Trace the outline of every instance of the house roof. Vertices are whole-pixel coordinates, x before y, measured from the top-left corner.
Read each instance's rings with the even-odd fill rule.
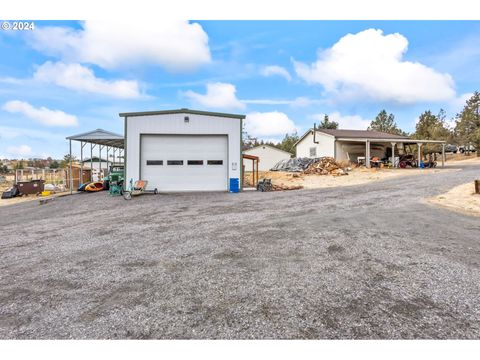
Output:
[[[112,146],[123,149],[124,147],[124,136],[108,131],[101,129],[97,129],[92,131],[91,131],[71,136],[67,137],[66,140],[73,140],[85,142],[95,144],[101,145]]]
[[[337,138],[359,138],[380,139],[384,139],[386,138],[391,139],[395,138],[396,139],[408,139],[408,137],[384,132],[365,130],[359,130],[337,129],[317,129],[318,132],[322,132],[336,137]]]
[[[250,151],[257,148],[263,147],[267,147],[273,150],[274,150],[285,153],[291,156],[292,155],[291,153],[275,147],[270,145],[264,144],[262,145],[260,145],[244,150],[243,153],[247,152],[245,151]]]
[[[349,139],[410,139],[407,137],[399,135],[391,134],[384,132],[365,130],[336,129],[318,129],[317,127],[317,132],[319,132],[332,136],[336,138]],[[293,146],[295,146],[303,140],[308,134],[313,133],[313,128],[308,129]]]
[[[226,113],[213,112],[196,110],[186,108],[179,109],[167,110],[154,111],[136,112],[120,113],[119,116],[122,117],[147,116],[152,115],[179,114],[184,114],[182,113],[200,115],[214,116],[232,118],[243,119],[247,116],[243,115]]]

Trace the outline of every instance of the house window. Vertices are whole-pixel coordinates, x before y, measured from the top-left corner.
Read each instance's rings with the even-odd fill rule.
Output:
[[[163,165],[163,160],[147,160],[146,163],[148,165]]]
[[[203,160],[188,160],[187,163],[189,165],[203,165]]]
[[[312,147],[308,150],[310,150],[310,155],[311,157],[315,157],[317,156],[316,147]]]
[[[209,165],[223,165],[223,160],[208,160],[207,163]]]
[[[183,160],[168,160],[167,163],[167,165],[183,165]]]

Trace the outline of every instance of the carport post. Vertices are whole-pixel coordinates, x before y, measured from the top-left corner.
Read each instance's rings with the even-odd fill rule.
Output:
[[[72,166],[72,142],[70,138],[69,143],[69,153],[70,169],[69,173],[70,177],[69,181],[70,187],[70,194],[74,193],[73,192],[73,183]]]
[[[365,163],[367,168],[369,168],[371,167],[370,160],[370,141],[368,140],[366,140],[366,150]]]
[[[418,159],[417,157],[418,165],[417,163],[418,167],[419,169],[420,167],[420,163],[422,159],[421,156],[421,148],[422,144],[421,143],[417,143],[418,151]]]
[[[80,167],[80,178],[79,185],[83,184],[83,145],[84,147],[83,141],[80,141],[81,146]]]
[[[392,147],[392,167],[395,168],[395,147],[396,143],[393,142],[391,143]]]
[[[107,161],[107,175],[109,172],[109,150],[110,148],[111,147],[107,146],[107,151],[106,155]]]
[[[99,173],[98,177],[98,181],[100,181],[101,175],[101,145],[99,145],[98,163],[98,169]]]
[[[91,142],[91,153],[90,160],[91,164],[90,169],[90,180],[92,183],[93,179],[93,158],[92,160],[93,156],[93,145]]]
[[[442,144],[442,169],[445,165],[445,160],[446,162],[445,153],[445,144]]]

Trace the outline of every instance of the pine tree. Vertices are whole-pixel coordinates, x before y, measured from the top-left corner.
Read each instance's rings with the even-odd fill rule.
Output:
[[[295,153],[295,144],[299,139],[297,132],[295,132],[291,134],[291,135],[287,133],[281,142],[275,145],[275,147],[293,154]]]
[[[418,121],[416,125],[415,133],[413,135],[413,139],[440,140],[448,140],[450,136],[450,132],[446,125],[445,120],[445,112],[442,108],[438,115],[434,115],[430,110],[423,112],[420,116]],[[424,153],[440,152],[442,146],[435,144],[426,144],[422,146]]]
[[[391,113],[387,114],[386,110],[382,110],[370,124],[368,130],[372,131],[376,131],[383,132],[391,134],[407,136],[408,134],[400,129],[397,125],[395,121],[395,116]]]
[[[338,129],[339,124],[338,123],[334,121],[330,121],[328,115],[324,115],[324,120],[320,123],[318,128],[323,129]]]
[[[477,150],[477,156],[480,156],[480,94],[477,90],[467,102],[461,113],[457,115],[455,130],[455,133],[460,143],[468,148],[472,143]]]

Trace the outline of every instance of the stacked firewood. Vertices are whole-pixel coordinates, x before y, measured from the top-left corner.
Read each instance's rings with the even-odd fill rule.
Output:
[[[310,164],[304,172],[306,174],[330,175],[336,176],[347,175],[349,174],[345,170],[341,168],[334,158],[330,157],[323,157]]]

